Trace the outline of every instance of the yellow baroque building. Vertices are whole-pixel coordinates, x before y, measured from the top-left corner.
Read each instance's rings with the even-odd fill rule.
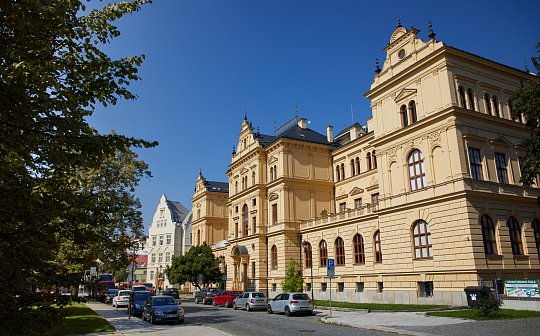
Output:
[[[260,134],[245,116],[227,173],[229,183],[209,182],[199,175],[193,200],[193,245],[207,242],[221,259],[228,289],[264,291],[271,297],[280,292],[288,261],[293,258],[302,269],[305,291],[313,292],[315,299],[328,299],[331,291],[333,300],[355,302],[466,305],[465,287],[489,281],[500,290],[504,279],[540,279],[540,215],[537,200],[540,189],[520,185],[520,158],[524,151],[518,144],[530,134],[522,120],[512,120],[510,95],[536,76],[443,44],[435,39],[432,30],[427,43],[418,37],[418,29],[398,26],[385,49],[387,56],[381,68],[377,67],[373,83],[365,96],[371,101],[372,115],[365,128],[357,123],[335,134],[331,125],[324,135],[308,128],[305,118],[294,118],[271,135]],[[335,276],[331,283],[327,275],[328,259],[335,262]]]

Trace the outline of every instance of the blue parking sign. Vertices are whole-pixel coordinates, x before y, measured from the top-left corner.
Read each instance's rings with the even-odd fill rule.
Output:
[[[334,264],[334,259],[328,259],[327,268],[329,270],[333,270],[335,269]]]

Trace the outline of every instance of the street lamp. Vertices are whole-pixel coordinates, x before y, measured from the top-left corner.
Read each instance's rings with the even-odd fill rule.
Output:
[[[307,258],[307,254],[309,250],[310,258],[310,268],[311,288],[311,292],[312,296],[311,297],[313,301],[314,299],[314,292],[313,273],[313,264],[312,251],[311,244],[307,241],[303,240],[305,241],[302,241],[302,245],[304,252],[306,255],[306,260]]]

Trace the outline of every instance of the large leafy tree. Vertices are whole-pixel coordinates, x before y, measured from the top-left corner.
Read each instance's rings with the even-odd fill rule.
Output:
[[[511,100],[513,107],[512,113],[514,118],[517,119],[523,116],[526,122],[526,126],[531,129],[531,137],[526,139],[522,142],[522,146],[526,148],[526,152],[522,159],[525,169],[522,169],[522,182],[525,186],[533,184],[537,176],[540,175],[540,80],[533,80],[520,90],[513,95]],[[532,57],[532,61],[538,75],[540,75],[540,56]],[[540,55],[540,43],[537,43],[537,50]]]
[[[282,283],[282,287],[284,291],[293,292],[301,292],[303,289],[303,279],[300,270],[297,271],[295,259],[291,258],[288,265],[286,272],[284,281]]]
[[[154,147],[155,143],[114,133],[102,135],[86,121],[96,108],[116,104],[119,99],[133,100],[137,97],[127,89],[130,83],[139,79],[138,70],[144,59],[143,55],[118,59],[112,59],[99,49],[121,33],[112,23],[127,13],[138,11],[145,0],[110,4],[84,13],[86,1],[68,0],[0,0],[0,289],[0,330],[10,334],[10,325],[36,327],[22,321],[35,311],[30,308],[35,304],[34,287],[45,288],[73,283],[83,269],[96,259],[108,262],[123,258],[131,235],[140,234],[142,229],[139,202],[134,195],[134,189],[141,177],[148,173],[146,165],[138,160],[132,148]],[[32,330],[17,331],[30,334]]]
[[[166,268],[165,273],[172,284],[182,284],[186,282],[190,282],[197,288],[205,287],[212,284],[221,282],[222,276],[219,265],[220,265],[220,260],[214,256],[210,247],[204,242],[201,246],[192,246],[184,256],[173,256],[171,266]]]

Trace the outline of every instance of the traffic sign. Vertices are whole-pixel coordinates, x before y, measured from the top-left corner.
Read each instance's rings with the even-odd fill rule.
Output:
[[[333,279],[335,274],[335,268],[334,259],[327,259],[327,276],[329,279]]]
[[[138,269],[137,265],[133,263],[132,263],[128,265],[127,270],[127,271],[131,273],[132,272],[133,272]]]
[[[128,274],[127,279],[128,282],[131,282],[136,281],[136,275],[134,274]]]

